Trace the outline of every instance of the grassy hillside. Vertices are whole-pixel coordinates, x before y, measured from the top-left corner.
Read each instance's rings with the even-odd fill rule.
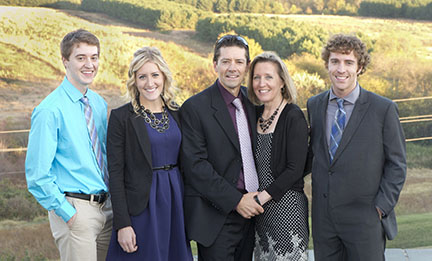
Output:
[[[195,92],[205,87],[215,79],[211,63],[212,44],[194,38],[194,31],[152,32],[111,18],[104,15],[79,11],[66,11],[43,8],[6,7],[0,6],[0,105],[0,130],[29,128],[31,110],[64,78],[64,70],[60,61],[59,42],[67,32],[80,28],[89,29],[101,39],[101,65],[94,87],[107,101],[111,109],[124,102],[119,98],[126,80],[128,65],[135,49],[145,45],[158,46],[169,64],[180,89],[177,96],[179,103]],[[359,79],[370,89],[385,95],[386,87],[382,81],[398,84],[412,96],[421,96],[431,92],[430,85],[425,85],[425,92],[418,91],[411,79],[432,73],[432,23],[407,21],[330,16],[288,16],[292,19],[325,28],[329,34],[339,32],[362,32],[374,48],[372,55],[372,65],[367,74]],[[431,223],[432,203],[432,172],[431,168],[432,152],[429,146],[408,146],[409,166],[408,178],[396,210],[399,215],[400,233],[397,239],[389,243],[389,247],[409,247],[432,246]],[[46,217],[42,216],[26,221],[16,216],[4,217],[0,224],[0,260],[42,260],[59,258],[50,235]],[[299,89],[300,101],[304,102],[309,95],[326,87],[326,72],[320,60],[310,56],[295,56],[285,60]],[[18,196],[26,198],[26,192],[23,175],[17,175],[11,178],[19,195],[0,188],[1,204],[14,206]],[[23,170],[25,153],[0,153],[0,172]],[[13,135],[0,135],[0,148],[26,146],[27,133]],[[25,207],[30,210],[39,206],[34,202]],[[310,182],[305,189],[310,193]],[[422,114],[432,114],[425,110]],[[5,183],[9,188],[11,183]]]

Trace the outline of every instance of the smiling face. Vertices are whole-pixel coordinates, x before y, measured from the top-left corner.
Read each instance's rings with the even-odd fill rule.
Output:
[[[339,97],[344,97],[351,93],[354,89],[357,83],[357,76],[361,69],[358,65],[357,59],[352,50],[350,53],[346,54],[335,52],[331,52],[329,58],[327,67],[330,78],[332,84],[333,92]]]
[[[271,62],[257,62],[253,70],[252,83],[253,89],[255,94],[261,103],[266,104],[276,103],[279,104],[282,99],[282,95],[281,90],[284,85],[284,83],[279,75],[278,71],[279,71],[278,67],[275,63]]]
[[[241,84],[245,77],[248,70],[248,66],[245,49],[237,46],[229,46],[220,48],[220,55],[214,65],[215,72],[218,74],[218,78],[223,87],[236,97],[240,89]]]
[[[163,90],[164,86],[164,76],[157,65],[152,62],[146,62],[135,74],[135,79],[137,88],[140,94],[140,101],[143,106],[151,110],[157,107],[161,102],[161,94]]]
[[[66,71],[67,78],[75,88],[77,88],[81,93],[85,94],[88,87],[93,81],[96,75],[98,70],[99,60],[98,50],[97,46],[91,45],[84,43],[78,43],[80,44],[75,44],[70,55],[69,59],[62,58]]]

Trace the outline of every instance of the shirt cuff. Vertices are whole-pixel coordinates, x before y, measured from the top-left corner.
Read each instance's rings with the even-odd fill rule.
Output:
[[[68,222],[71,217],[76,214],[76,209],[65,199],[61,206],[57,209],[56,208],[55,213],[59,216],[66,222]]]

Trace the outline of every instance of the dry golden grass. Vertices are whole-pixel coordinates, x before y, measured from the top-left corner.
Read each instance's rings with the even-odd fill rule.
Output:
[[[54,243],[49,226],[46,218],[42,218],[30,223],[19,221],[4,221],[0,222],[0,260],[8,259],[9,258],[13,260],[21,260],[30,257],[30,260],[42,260],[44,259],[55,260],[59,259],[58,251]]]

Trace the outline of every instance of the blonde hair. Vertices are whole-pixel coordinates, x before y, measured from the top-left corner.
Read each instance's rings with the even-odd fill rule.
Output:
[[[174,85],[171,71],[169,69],[168,65],[162,56],[158,48],[154,47],[146,47],[139,48],[134,54],[134,56],[130,64],[128,73],[127,88],[126,96],[132,104],[134,110],[137,114],[140,109],[139,98],[139,92],[136,83],[136,72],[145,64],[149,62],[156,64],[162,73],[164,77],[164,84],[163,89],[161,95],[162,100],[169,109],[174,110],[178,110],[179,106],[175,103],[173,99],[174,95],[174,91],[177,89]]]
[[[249,73],[248,82],[248,96],[251,102],[256,105],[260,105],[262,104],[257,97],[253,89],[253,76],[255,67],[257,63],[266,62],[270,62],[276,65],[278,69],[278,75],[282,80],[284,84],[282,90],[282,95],[283,99],[287,100],[288,103],[295,103],[297,94],[295,86],[286,66],[279,56],[273,52],[265,52],[255,57],[251,64]]]

